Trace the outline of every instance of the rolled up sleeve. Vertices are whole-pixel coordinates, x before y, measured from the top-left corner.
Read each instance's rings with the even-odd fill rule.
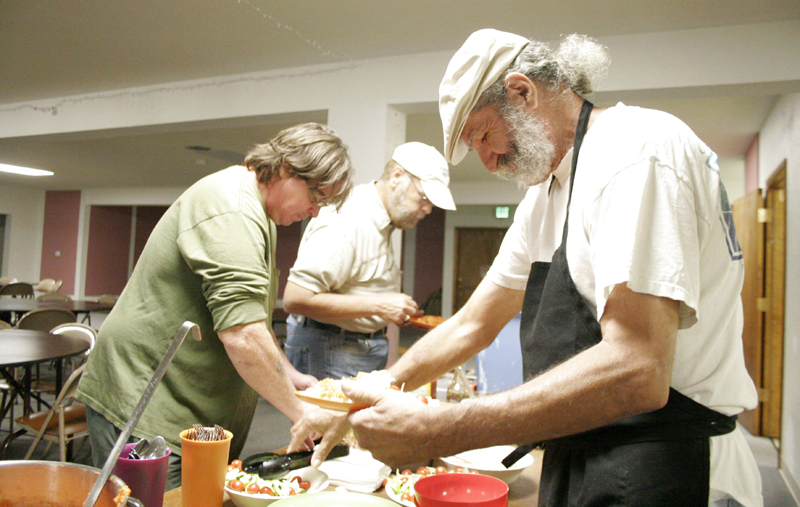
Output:
[[[257,223],[237,211],[212,217],[179,234],[178,245],[182,255],[193,272],[202,278],[202,290],[209,310],[213,318],[215,332],[234,326],[267,319],[269,296],[272,284],[278,281],[269,275],[274,272],[274,266],[268,266],[267,250],[268,232]]]

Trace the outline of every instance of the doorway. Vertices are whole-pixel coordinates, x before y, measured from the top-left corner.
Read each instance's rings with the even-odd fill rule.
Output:
[[[454,280],[453,315],[464,305],[480,282],[485,276],[498,252],[507,228],[468,228],[455,228],[455,236],[456,258]]]

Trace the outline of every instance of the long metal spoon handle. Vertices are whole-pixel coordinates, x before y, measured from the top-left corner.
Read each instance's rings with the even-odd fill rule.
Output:
[[[197,325],[186,320],[177,333],[172,343],[154,373],[140,400],[118,438],[107,459],[83,507],[93,507],[97,500],[104,485],[110,476],[122,450],[148,403],[154,391],[159,383],[181,344],[191,329],[194,340],[200,341],[201,337],[200,329]]]

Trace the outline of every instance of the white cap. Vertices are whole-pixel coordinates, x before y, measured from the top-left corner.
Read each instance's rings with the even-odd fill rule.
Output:
[[[451,164],[458,164],[468,152],[468,147],[460,138],[465,123],[480,95],[494,83],[506,70],[520,52],[530,42],[526,38],[516,35],[491,29],[484,29],[475,32],[468,38],[449,63],[439,88],[439,107],[444,133],[444,155]]]
[[[399,146],[395,149],[391,158],[411,174],[420,179],[424,193],[434,206],[448,210],[455,210],[456,207],[448,187],[449,183],[449,172],[448,165],[444,158],[435,148],[419,142],[410,142]]]

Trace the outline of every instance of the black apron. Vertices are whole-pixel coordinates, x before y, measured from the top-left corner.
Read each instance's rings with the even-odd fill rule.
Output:
[[[728,433],[735,428],[736,416],[727,417],[692,400],[671,388],[667,405],[656,411],[626,418],[597,429],[544,442],[545,451],[539,498],[539,506],[675,506],[708,506],[709,484],[709,437]],[[549,263],[533,262],[524,298],[520,331],[524,378],[529,379],[602,341],[600,325],[574,284],[567,263],[566,251],[569,203],[560,246]],[[586,131],[593,104],[584,101],[575,135],[570,185],[570,203],[581,143]]]

